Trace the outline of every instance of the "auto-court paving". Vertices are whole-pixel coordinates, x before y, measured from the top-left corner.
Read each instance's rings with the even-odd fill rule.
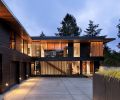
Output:
[[[4,98],[3,100],[92,100],[92,80],[88,78],[31,78],[25,81],[21,84],[16,87],[17,88],[12,89],[8,92],[3,95],[1,95],[1,99]]]

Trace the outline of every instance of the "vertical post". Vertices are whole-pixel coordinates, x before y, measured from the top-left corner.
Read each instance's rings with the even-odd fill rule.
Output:
[[[69,62],[69,74],[72,75],[72,64],[73,63]]]
[[[27,42],[27,56],[28,54],[28,40]]]
[[[94,73],[99,69],[100,63],[99,61],[94,61]]]
[[[39,66],[40,70],[39,68],[40,74],[41,76],[41,62],[39,60]]]
[[[68,43],[68,57],[73,57],[73,43],[69,42],[71,43]]]
[[[16,44],[17,46],[16,41],[17,41],[16,38],[17,37],[15,33],[14,34],[14,50],[17,50]]]
[[[34,60],[34,67],[35,73],[34,73],[36,76],[36,62]]]
[[[22,45],[23,43],[23,54],[25,54],[24,51],[25,48],[24,47],[25,43],[24,45],[25,42],[23,38],[22,42],[23,41]]]
[[[83,74],[82,69],[82,61],[80,59],[80,75],[82,75]]]

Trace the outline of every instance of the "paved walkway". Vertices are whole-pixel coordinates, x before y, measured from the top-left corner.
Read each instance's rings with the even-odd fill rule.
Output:
[[[92,100],[92,81],[91,79],[83,78],[32,78],[28,80],[19,85],[18,88],[12,90],[4,95],[4,100]]]

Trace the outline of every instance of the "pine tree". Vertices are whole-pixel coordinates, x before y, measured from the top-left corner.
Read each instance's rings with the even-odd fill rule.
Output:
[[[87,30],[83,32],[85,32],[87,36],[98,36],[100,33],[102,29],[97,29],[99,26],[99,24],[95,25],[94,26],[93,21],[90,20],[89,23],[89,27],[85,29]]]
[[[58,28],[56,29],[58,29],[58,33],[54,35],[63,36],[79,36],[82,30],[78,27],[76,21],[75,17],[69,14],[65,14],[67,15],[65,17],[61,23],[62,26]]]
[[[120,21],[119,19],[119,24],[117,26],[118,30],[118,34],[117,35],[120,40]],[[118,48],[120,48],[120,43],[118,43]]]
[[[119,24],[117,26],[118,30],[118,34],[117,34],[120,39],[120,21],[119,19]]]
[[[40,37],[45,37],[45,35],[43,31],[42,31],[40,35]]]

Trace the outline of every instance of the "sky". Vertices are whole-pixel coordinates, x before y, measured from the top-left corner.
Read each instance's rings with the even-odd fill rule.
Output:
[[[117,36],[117,30],[116,26],[119,22],[120,16],[120,10],[119,12],[120,6],[120,0],[4,0],[7,5],[13,13],[21,23],[30,35],[31,36],[39,36],[42,31],[48,36],[49,36],[53,35],[58,32],[56,28],[61,26],[61,24],[60,23],[67,13],[72,14],[76,19],[78,26],[83,30],[81,35],[85,34],[84,31],[88,26],[89,20],[93,20],[95,24],[99,24],[99,28],[102,28],[101,35],[107,35],[107,37],[116,38],[117,38],[116,40],[108,44],[111,48],[118,51],[118,49],[116,46],[119,41],[120,43],[120,39],[118,39]]]

